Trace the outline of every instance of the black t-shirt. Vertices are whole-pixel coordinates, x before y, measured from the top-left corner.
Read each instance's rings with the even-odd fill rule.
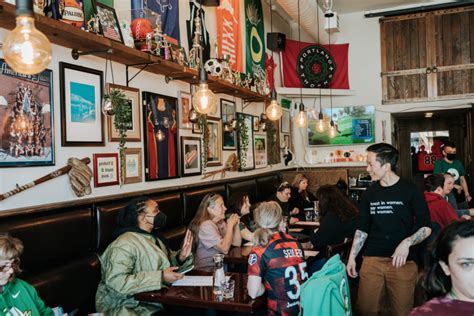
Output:
[[[314,207],[313,201],[316,200],[315,196],[308,191],[306,191],[307,195],[306,199],[301,193],[299,193],[297,188],[293,187],[292,186],[291,192],[291,196],[289,200],[289,210],[293,210],[295,207],[299,209],[299,213],[295,216],[301,220],[305,220],[305,208],[309,208],[313,209]]]
[[[289,202],[281,202],[276,195],[277,194],[273,194],[268,200],[269,201],[274,201],[278,203],[282,209],[282,212],[283,216],[289,216]]]
[[[431,223],[427,206],[422,194],[414,184],[401,179],[392,186],[384,187],[378,182],[368,188],[362,198],[360,205],[360,223],[359,230],[366,232],[368,234],[363,255],[368,256],[391,257],[399,243],[422,227],[430,227]],[[411,250],[408,259],[414,259]]]

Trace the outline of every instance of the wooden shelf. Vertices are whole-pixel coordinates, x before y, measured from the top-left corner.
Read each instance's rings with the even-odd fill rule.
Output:
[[[66,23],[43,16],[34,14],[35,22],[36,27],[46,35],[53,44],[54,44],[84,52],[95,51],[100,51],[92,54],[104,58],[104,52],[99,52],[112,48],[114,52],[108,56],[114,61],[126,65],[138,68],[145,64],[149,64],[144,70],[148,72],[165,76],[172,80],[178,80],[194,84],[198,83],[198,72],[193,69],[181,66],[177,64],[163,59],[157,56],[132,48],[128,47],[121,43],[76,28]],[[248,102],[261,102],[270,101],[270,98],[251,91],[215,77],[209,76],[209,86],[216,93],[228,94],[243,99]],[[0,27],[11,30],[15,27],[15,6],[7,3],[2,3],[0,6]]]

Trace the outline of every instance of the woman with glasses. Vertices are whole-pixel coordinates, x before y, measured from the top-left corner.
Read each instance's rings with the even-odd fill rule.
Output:
[[[223,198],[218,194],[207,194],[201,202],[195,216],[191,222],[189,228],[193,234],[194,238],[194,243],[193,247],[195,255],[194,265],[196,270],[206,271],[209,272],[213,270],[214,266],[213,256],[217,254],[227,254],[231,246],[240,246],[242,242],[239,227],[240,220],[238,214],[233,214],[225,221],[225,214],[226,209]]]
[[[254,236],[253,232],[256,230],[256,227],[251,210],[251,205],[250,200],[248,194],[240,192],[238,192],[231,195],[229,199],[229,211],[228,216],[233,214],[237,214],[240,218],[239,230],[240,230],[241,237],[243,240],[252,241]]]
[[[48,307],[46,307],[43,301],[39,297],[35,288],[26,282],[16,277],[17,274],[21,272],[20,267],[20,257],[23,252],[23,244],[20,239],[14,238],[7,234],[2,234],[0,237],[0,315],[53,315],[53,311]]]
[[[301,220],[305,220],[305,210],[309,209],[313,210],[313,202],[317,199],[312,193],[307,190],[309,183],[308,178],[303,174],[297,174],[294,179],[292,183],[291,192],[291,196],[289,200],[289,209],[294,210],[292,209],[296,208],[300,211],[296,216]]]
[[[161,304],[144,303],[135,300],[133,295],[140,292],[159,290],[165,285],[180,279],[184,276],[175,271],[180,267],[184,268],[192,265],[193,257],[191,253],[192,245],[192,234],[187,230],[181,251],[175,252],[168,249],[162,241],[151,232],[162,229],[166,223],[166,215],[158,208],[158,204],[153,200],[146,197],[140,197],[132,200],[119,212],[117,220],[119,227],[115,234],[116,238],[107,248],[100,258],[102,277],[96,293],[96,305],[97,311],[108,315],[137,314],[151,314],[162,309]]]

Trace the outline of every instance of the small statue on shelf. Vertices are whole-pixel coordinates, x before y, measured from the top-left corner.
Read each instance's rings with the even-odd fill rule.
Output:
[[[99,25],[99,19],[98,15],[94,14],[93,14],[89,20],[87,22],[87,32],[91,32],[97,34],[99,34],[100,30]]]
[[[196,16],[194,20],[195,26],[195,32],[194,34],[192,47],[189,52],[189,67],[195,69],[196,69],[201,65],[202,57],[202,53],[203,49],[201,45],[202,38],[201,27],[201,21],[199,11],[198,9]]]
[[[222,74],[221,72],[220,78],[227,81],[231,83],[233,82],[232,73],[232,71],[230,67],[230,55],[226,54],[225,54],[221,60]]]

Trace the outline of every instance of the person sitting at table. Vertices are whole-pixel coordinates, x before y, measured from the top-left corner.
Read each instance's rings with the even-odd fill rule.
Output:
[[[281,207],[275,201],[263,202],[254,210],[254,219],[259,228],[255,231],[254,236],[253,247],[249,255],[248,264],[248,282],[247,287],[248,293],[251,298],[255,298],[262,295],[266,292],[267,300],[268,315],[298,315],[300,308],[300,287],[304,281],[309,277],[305,270],[306,265],[303,248],[299,242],[291,236],[283,232],[279,231],[283,220]]]
[[[238,214],[232,214],[225,222],[225,213],[226,209],[222,195],[212,193],[205,196],[201,202],[195,216],[189,225],[189,228],[193,234],[194,238],[193,250],[195,254],[194,266],[196,270],[209,272],[213,271],[214,265],[213,256],[216,254],[227,254],[231,246],[240,246],[242,242],[239,227],[240,220]]]
[[[274,201],[278,203],[282,210],[282,214],[288,218],[290,224],[299,221],[297,217],[292,216],[299,214],[299,209],[295,207],[290,210],[290,205],[289,200],[291,196],[291,185],[285,181],[280,184],[277,189],[275,195],[272,195],[267,201]]]
[[[300,220],[305,221],[305,209],[309,209],[313,210],[314,206],[313,202],[317,199],[312,193],[307,190],[309,182],[307,177],[303,174],[297,174],[294,179],[292,183],[291,191],[291,195],[289,201],[289,209],[294,210],[292,209],[297,208],[299,212],[296,217]]]
[[[474,221],[457,221],[450,224],[443,229],[437,237],[429,252],[429,259],[423,279],[422,284],[429,301],[411,311],[410,316],[435,315],[441,316],[442,315],[473,315],[474,307]]]
[[[24,251],[23,243],[19,239],[12,237],[8,234],[0,234],[0,315],[53,315],[53,310],[45,305],[37,293],[34,287],[15,276],[21,272],[20,265],[20,257]]]
[[[346,197],[335,185],[322,185],[316,193],[316,197],[319,201],[320,225],[319,229],[312,232],[310,238],[315,250],[319,252],[315,259],[310,265],[310,271],[311,273],[319,270],[324,264],[327,255],[326,251],[328,246],[343,243],[347,239],[353,238],[358,222],[358,210],[348,197]]]
[[[152,231],[162,229],[166,223],[166,214],[159,209],[157,202],[147,197],[138,197],[130,201],[127,206],[119,211],[117,220],[119,227],[115,234],[116,238],[107,248],[100,258],[101,266],[101,279],[96,294],[96,311],[109,315],[136,314],[150,314],[162,310],[161,304],[144,303],[135,300],[133,295],[142,292],[159,290],[167,283],[171,283],[184,277],[175,271],[180,267],[189,267],[193,261],[193,257],[191,253],[193,240],[191,232],[187,231],[180,251],[174,252],[168,249],[162,240],[153,235]]]
[[[256,228],[255,223],[253,219],[253,215],[251,212],[251,205],[248,194],[240,192],[238,192],[231,195],[229,199],[229,210],[228,217],[232,214],[237,214],[240,218],[240,222],[239,227],[242,240],[252,241],[254,236],[253,232],[254,232]]]

